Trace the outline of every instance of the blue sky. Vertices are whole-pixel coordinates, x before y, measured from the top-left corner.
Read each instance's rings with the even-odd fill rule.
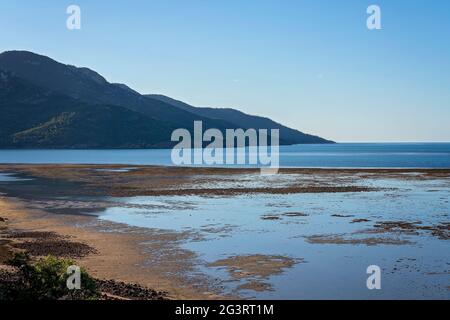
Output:
[[[74,0],[10,1],[0,0],[0,50],[22,49],[47,55],[61,62],[93,68],[111,81],[125,83],[142,93],[161,93],[197,106],[232,107],[253,114],[263,115],[303,131],[339,141],[450,141],[450,0],[391,0],[387,1],[373,0],[304,0],[176,0],[90,1]],[[66,7],[71,4],[80,5],[82,15],[81,30],[69,31],[66,27]],[[366,8],[372,4],[380,5],[382,15],[382,30],[367,30],[366,25]]]

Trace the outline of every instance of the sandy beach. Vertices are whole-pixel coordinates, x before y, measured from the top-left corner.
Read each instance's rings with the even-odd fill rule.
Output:
[[[194,267],[199,263],[197,254],[181,245],[186,242],[199,241],[205,236],[196,230],[176,231],[165,229],[139,227],[100,219],[88,213],[110,206],[107,201],[84,201],[70,200],[71,196],[81,193],[84,197],[101,196],[120,198],[143,196],[198,196],[206,198],[227,197],[250,194],[344,194],[371,193],[384,188],[358,183],[367,179],[388,179],[421,181],[450,180],[450,170],[410,170],[342,169],[281,169],[280,174],[263,184],[253,182],[259,178],[257,171],[244,169],[209,169],[105,165],[1,165],[0,173],[14,174],[25,181],[20,184],[5,184],[0,187],[0,216],[2,220],[2,238],[0,244],[0,259],[4,262],[13,251],[27,251],[39,256],[54,254],[64,256],[66,252],[98,279],[112,280],[135,284],[163,293],[169,299],[210,299],[240,297],[238,291],[225,293],[217,283]],[[245,280],[238,289],[256,292],[272,291],[271,285],[266,280],[294,266],[305,262],[303,258],[264,254],[233,255],[210,263],[207,267],[218,267],[228,272],[235,281]],[[374,234],[401,234],[427,232],[443,241],[448,240],[449,225],[447,215],[440,224],[430,225],[396,222],[376,225],[366,233],[371,236],[362,239],[326,234],[312,235],[305,238],[308,243],[316,245],[330,244],[339,245],[403,245],[409,243],[407,239],[390,237],[374,238]],[[309,214],[298,212],[289,212],[282,214],[265,214],[261,219],[273,223],[286,219],[306,219]],[[335,214],[330,219],[349,219],[349,225],[367,223],[370,219]],[[52,237],[38,237],[35,233],[56,234],[67,250],[59,250]],[[226,225],[205,232],[227,236]],[[29,177],[37,180],[35,185],[24,183]],[[55,194],[64,195],[64,200],[52,199]],[[28,232],[29,236],[17,236],[18,232]]]
[[[56,217],[40,211],[25,209],[19,201],[6,199],[2,197],[0,201],[1,218],[7,219],[6,228],[11,231],[30,232],[48,232],[55,233],[69,239],[73,242],[87,244],[90,248],[95,248],[94,252],[76,259],[80,266],[86,267],[93,276],[102,279],[112,279],[129,283],[134,283],[168,293],[167,297],[171,299],[203,299],[214,298],[213,294],[199,291],[194,288],[182,285],[173,277],[163,276],[168,271],[175,271],[179,268],[189,268],[183,264],[181,259],[179,264],[175,258],[166,265],[160,265],[160,270],[148,269],[143,266],[146,253],[139,249],[139,243],[154,240],[155,246],[161,246],[162,238],[154,239],[155,235],[151,235],[143,231],[135,230],[127,230],[127,232],[114,233],[101,231],[102,226],[84,227],[76,227],[76,225],[83,225],[91,223],[92,218],[84,216],[68,216],[60,215]],[[24,239],[7,238],[9,251],[14,251],[14,245],[23,241]],[[166,234],[168,242],[176,240]],[[5,259],[9,254],[1,254]],[[3,230],[4,236],[9,234]],[[5,253],[5,247],[1,253]],[[50,248],[49,254],[53,253]]]

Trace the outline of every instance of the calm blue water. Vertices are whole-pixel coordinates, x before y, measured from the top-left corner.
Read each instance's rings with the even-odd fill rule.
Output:
[[[282,167],[355,167],[360,168],[364,167],[385,168],[450,168],[450,143],[344,143],[332,145],[304,145],[284,146],[280,147],[280,163]],[[0,150],[0,163],[73,163],[106,164],[153,165],[172,165],[170,156],[171,150],[167,149],[149,150],[144,150]]]
[[[183,243],[182,247],[196,253],[199,260],[198,270],[218,281],[226,292],[236,292],[245,297],[255,297],[259,299],[422,299],[426,298],[449,299],[450,293],[447,288],[450,259],[448,240],[443,240],[426,233],[415,234],[399,233],[366,234],[361,230],[368,230],[378,221],[421,221],[423,225],[435,225],[448,220],[450,183],[446,180],[412,181],[382,179],[365,181],[369,185],[383,186],[389,190],[367,193],[306,194],[271,195],[247,195],[232,197],[218,197],[178,196],[113,198],[115,205],[100,212],[100,219],[146,228],[193,232],[199,236]],[[261,292],[249,290],[238,290],[239,285],[254,278],[234,279],[222,268],[204,266],[208,263],[231,256],[252,254],[281,255],[305,261],[286,269],[280,274],[256,280],[272,284],[272,290]],[[307,242],[307,237],[316,234],[341,236],[352,239],[376,237],[407,240],[411,243],[399,245],[381,244],[377,245],[353,244],[316,244]],[[383,270],[382,290],[368,290],[366,286],[366,267],[376,264]],[[302,212],[306,216],[298,217],[284,216],[285,212]],[[279,220],[265,220],[261,218],[266,214],[279,215]],[[352,223],[353,218],[365,218],[368,222]],[[349,215],[345,218],[333,217],[333,214]]]

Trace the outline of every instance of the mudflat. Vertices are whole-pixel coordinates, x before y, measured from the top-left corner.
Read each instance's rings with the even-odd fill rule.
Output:
[[[260,185],[255,179],[259,174],[259,169],[178,167],[160,166],[95,165],[55,165],[0,165],[0,172],[13,172],[46,179],[56,179],[68,182],[82,184],[85,194],[100,194],[121,197],[151,195],[232,195],[250,193],[277,193],[281,194],[298,193],[353,192],[373,191],[374,188],[353,184],[359,180],[369,178],[426,179],[447,178],[450,174],[450,169],[309,169],[283,168],[279,170],[279,178],[288,177],[292,175],[301,176],[301,179],[283,181],[283,179],[273,179],[270,184]]]
[[[8,258],[13,251],[25,251],[35,256],[55,255],[73,258],[106,286],[112,281],[122,284],[123,289],[129,284],[137,284],[170,299],[207,299],[240,297],[240,290],[258,292],[273,291],[269,279],[301,264],[308,263],[308,259],[279,254],[241,254],[229,255],[203,265],[226,271],[237,284],[238,290],[224,292],[222,285],[198,270],[199,258],[195,252],[185,247],[183,243],[204,241],[205,234],[227,238],[233,229],[233,225],[205,226],[198,230],[174,230],[138,227],[97,218],[95,212],[112,206],[119,198],[146,196],[156,197],[193,196],[208,198],[226,198],[247,195],[286,195],[369,194],[382,191],[393,197],[389,190],[393,187],[382,183],[365,183],[369,181],[417,181],[421,182],[450,181],[450,170],[428,169],[281,169],[278,175],[264,177],[255,169],[195,168],[113,165],[19,165],[0,165],[0,173],[13,175],[19,179],[18,183],[0,183],[0,215],[1,219],[0,262]],[[367,216],[337,212],[328,216],[330,221],[348,221],[349,226],[361,226],[359,230],[343,234],[314,234],[304,235],[305,242],[314,245],[328,245],[401,246],[413,244],[411,239],[400,237],[424,232],[439,240],[448,240],[449,229],[448,216],[434,224],[423,224],[419,221],[386,221]],[[270,211],[261,214],[258,220],[268,223],[301,225],[314,218],[314,213],[301,211],[280,202],[271,202],[267,206]],[[124,207],[141,209],[139,203],[120,204]],[[119,285],[113,292],[121,291]],[[427,192],[434,192],[431,186]]]

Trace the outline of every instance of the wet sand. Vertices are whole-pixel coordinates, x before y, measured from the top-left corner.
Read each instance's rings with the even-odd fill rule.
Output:
[[[172,167],[154,166],[96,165],[22,165],[0,165],[0,172],[12,172],[55,181],[82,187],[84,195],[105,195],[118,197],[172,195],[229,196],[254,193],[267,194],[322,193],[361,192],[377,191],[377,189],[362,185],[358,185],[358,181],[370,178],[408,180],[406,179],[425,180],[449,178],[450,174],[450,169],[311,169],[281,168],[277,176],[285,177],[296,176],[302,176],[300,181],[295,180],[279,183],[275,179],[269,184],[258,184],[259,180],[255,180],[261,172],[257,169]],[[57,193],[59,188],[52,191]]]
[[[351,185],[362,174],[382,173],[382,171],[339,170],[281,169],[279,173],[283,175],[301,174],[306,178],[300,184],[293,181],[288,183],[269,185],[259,185],[249,183],[254,176],[258,176],[260,171],[256,169],[202,168],[176,167],[136,166],[126,170],[127,166],[115,165],[0,165],[0,172],[11,172],[20,173],[43,179],[55,179],[76,185],[82,186],[85,194],[94,195],[106,195],[118,197],[145,196],[184,195],[219,196],[231,196],[243,194],[256,193],[278,194],[340,192],[364,192],[371,191],[375,189],[364,186]],[[321,179],[317,179],[316,175],[320,175]]]
[[[211,292],[205,292],[191,286],[175,274],[178,270],[186,270],[190,268],[188,264],[190,252],[179,252],[174,246],[179,235],[165,233],[163,238],[156,234],[151,234],[146,230],[139,230],[117,225],[106,226],[95,223],[95,218],[86,216],[58,215],[49,214],[38,210],[31,210],[24,207],[23,203],[17,200],[0,197],[0,210],[2,218],[7,219],[2,227],[17,232],[34,232],[53,233],[58,236],[94,249],[82,254],[69,255],[89,271],[91,275],[99,279],[121,281],[127,283],[136,283],[155,290],[167,292],[170,299],[212,299],[218,297]],[[145,266],[145,262],[149,257],[149,253],[143,250],[140,244],[152,242],[156,250],[174,251],[167,254],[165,263],[160,263],[158,269],[150,269]],[[20,248],[23,242],[14,237],[7,236],[3,233],[2,240],[5,244],[0,246],[0,262],[4,262],[15,248]],[[106,230],[117,230],[118,228],[127,229],[120,232],[110,232]]]
[[[92,275],[100,279],[122,281],[126,283],[136,283],[149,288],[167,292],[170,299],[212,299],[234,297],[220,295],[212,282],[201,274],[195,274],[196,255],[192,252],[181,248],[180,244],[201,235],[189,231],[183,232],[138,228],[110,222],[101,221],[92,216],[73,214],[63,205],[57,215],[46,210],[46,206],[30,208],[28,202],[48,192],[61,192],[66,196],[72,193],[87,196],[106,196],[123,197],[149,195],[198,195],[208,197],[258,193],[274,194],[371,192],[378,189],[358,184],[361,180],[369,178],[412,179],[423,180],[450,179],[450,170],[344,169],[280,169],[281,177],[301,176],[301,180],[293,179],[273,179],[263,186],[254,183],[259,171],[251,169],[221,169],[136,166],[128,169],[123,165],[0,165],[0,172],[18,173],[24,176],[57,182],[53,189],[39,191],[39,186],[31,187],[30,192],[17,199],[17,194],[0,196],[0,216],[5,219],[2,227],[17,232],[53,232],[56,236],[79,244],[73,256],[80,265],[87,268]],[[235,256],[219,260],[209,266],[225,268],[234,278],[245,278],[249,280],[240,287],[257,291],[271,290],[270,284],[261,281],[272,275],[277,274],[299,262],[283,256],[253,255],[249,256]],[[344,235],[313,235],[306,239],[309,243],[321,244],[332,243],[336,244],[397,245],[405,244],[404,240],[390,237],[357,239],[349,238]],[[448,225],[428,226],[394,223],[377,222],[373,229],[364,231],[368,234],[396,231],[407,232],[427,231],[443,239],[448,239]],[[33,250],[36,255],[45,253],[45,246],[37,250],[35,245],[25,243],[17,237],[13,239],[2,238],[0,244],[0,261],[10,255],[6,247]],[[300,212],[288,212],[283,215],[270,213],[260,219],[278,220],[284,217],[304,217],[309,215]],[[350,218],[349,223],[369,222],[367,220]],[[35,240],[52,247],[51,239]],[[336,214],[331,219],[350,217]],[[19,185],[17,193],[21,190]]]

